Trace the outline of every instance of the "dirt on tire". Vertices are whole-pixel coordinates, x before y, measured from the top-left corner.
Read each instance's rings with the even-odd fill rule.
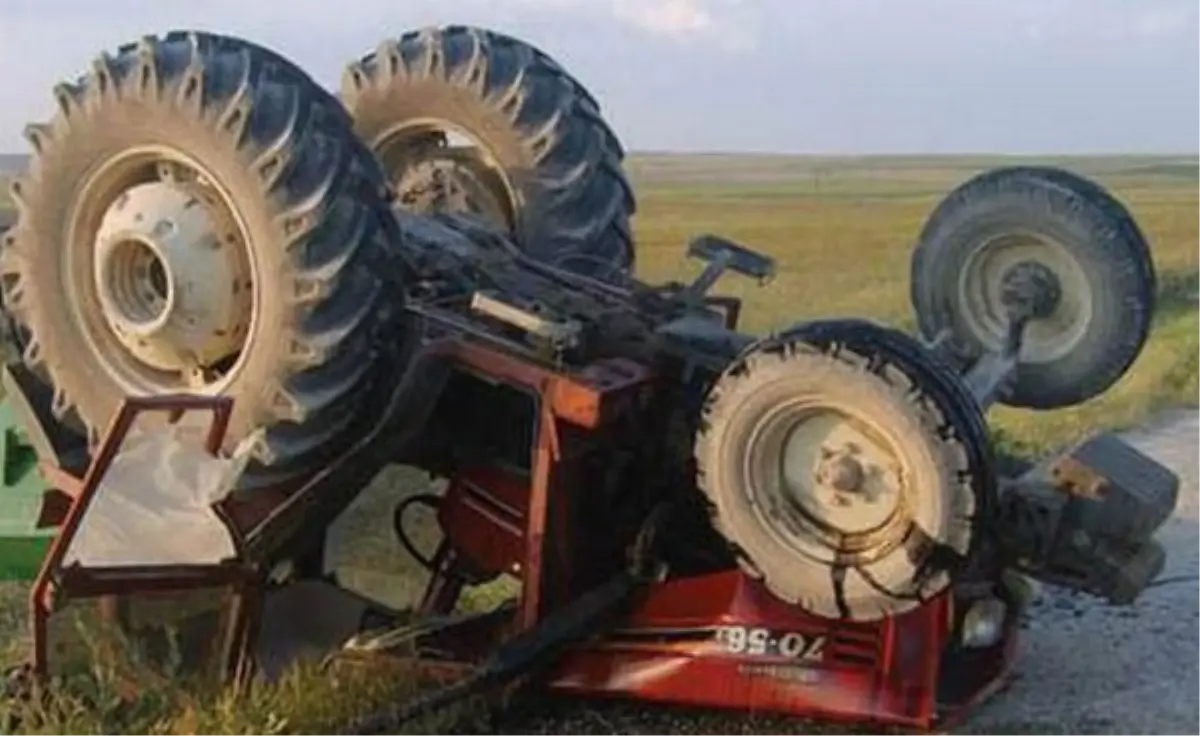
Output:
[[[630,221],[637,207],[633,192],[623,170],[624,152],[615,134],[602,117],[597,103],[584,87],[544,52],[523,41],[493,31],[465,26],[450,26],[409,32],[380,44],[376,50],[346,67],[340,95],[354,120],[357,134],[382,156],[402,127],[434,122],[470,137],[505,179],[513,235],[524,252],[545,262],[598,278],[619,278],[633,271],[634,253]]]
[[[387,184],[376,161],[354,137],[346,115],[332,96],[280,56],[237,38],[193,32],[177,32],[127,45],[99,58],[84,78],[56,88],[57,114],[48,124],[29,127],[28,136],[34,150],[28,174],[15,180],[11,189],[20,219],[6,236],[2,260],[4,300],[22,333],[25,359],[54,389],[56,415],[95,436],[105,427],[128,390],[103,363],[118,346],[102,336],[101,316],[77,307],[89,286],[70,274],[79,270],[91,276],[89,240],[108,202],[88,199],[84,183],[98,170],[132,151],[168,150],[201,167],[226,194],[241,223],[257,282],[253,285],[255,314],[236,366],[220,393],[236,398],[227,444],[229,448],[259,428],[266,430],[245,483],[267,476],[273,483],[313,467],[339,446],[339,436],[366,399],[373,335],[380,314],[381,265],[396,226],[385,199]]]
[[[898,354],[871,353],[835,339],[814,345],[797,336],[768,342],[760,349],[751,349],[715,383],[706,403],[696,446],[697,484],[710,505],[714,526],[733,547],[744,567],[778,597],[821,616],[866,621],[910,610],[950,585],[954,560],[964,559],[976,536],[972,518],[978,508],[969,455],[960,442],[964,434],[923,390],[924,383]],[[787,456],[785,440],[775,443],[769,426],[779,407],[793,404],[837,412],[872,425],[869,433],[884,438],[904,458],[889,512],[886,495],[866,499],[865,513],[848,519],[879,517],[877,526],[823,529],[830,520],[805,507],[801,492],[769,477]],[[868,476],[892,472],[866,453]],[[848,330],[865,329],[860,323],[847,323]],[[773,448],[759,454],[754,445]],[[760,489],[777,489],[765,496]]]

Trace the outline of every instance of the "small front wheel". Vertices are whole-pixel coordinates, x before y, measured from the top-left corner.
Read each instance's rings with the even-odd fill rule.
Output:
[[[1043,167],[1008,167],[986,172],[959,186],[931,213],[912,258],[911,297],[921,332],[931,341],[945,334],[951,357],[963,371],[988,352],[1003,351],[1011,320],[1006,292],[1016,276],[1039,283],[1038,308],[1024,327],[1014,380],[999,400],[1011,406],[1048,410],[1078,404],[1107,391],[1133,364],[1146,342],[1155,306],[1155,273],[1148,244],[1128,211],[1098,185],[1065,170]]]
[[[947,588],[957,567],[972,553],[979,502],[970,453],[959,411],[979,411],[968,399],[956,407],[944,407],[911,360],[919,351],[891,351],[886,340],[856,340],[853,333],[865,330],[906,337],[882,327],[847,322],[843,339],[815,333],[768,341],[752,349],[717,381],[707,400],[695,451],[700,489],[708,498],[715,526],[733,548],[745,568],[778,597],[817,615],[864,621],[905,612]]]

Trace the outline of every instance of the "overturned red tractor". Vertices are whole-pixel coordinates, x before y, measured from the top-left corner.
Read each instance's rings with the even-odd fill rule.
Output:
[[[958,187],[931,213],[914,250],[910,285],[920,336],[861,319],[821,319],[761,337],[737,331],[740,302],[708,293],[726,270],[765,282],[776,269],[772,259],[714,235],[697,236],[687,251],[706,265],[694,283],[646,284],[632,277],[634,196],[621,171],[622,149],[586,90],[538,49],[480,28],[450,27],[406,34],[347,67],[339,100],[278,54],[237,38],[182,32],[144,40],[99,57],[85,77],[55,88],[56,117],[29,129],[31,168],[11,187],[18,215],[0,250],[4,304],[21,357],[8,366],[8,399],[24,420],[50,483],[42,523],[59,528],[34,587],[32,675],[43,678],[64,664],[53,619],[81,601],[98,600],[104,619],[153,651],[157,624],[183,631],[191,653],[238,681],[276,673],[301,650],[366,649],[451,674],[449,684],[361,726],[387,725],[537,668],[532,685],[569,693],[794,713],[925,727],[961,713],[1000,684],[1011,663],[1028,576],[1127,604],[1161,572],[1164,553],[1152,536],[1175,507],[1176,477],[1108,434],[1013,474],[1000,472],[983,414],[993,403],[1047,410],[1076,404],[1106,391],[1137,358],[1149,330],[1157,285],[1147,243],[1127,210],[1099,186],[1058,168],[1016,167],[986,171]],[[448,480],[444,494],[411,498],[436,508],[441,537],[423,600],[405,616],[341,589],[322,563],[328,527],[382,467],[398,462]],[[504,575],[520,581],[515,601],[477,614],[455,613],[463,589]],[[206,447],[192,432],[195,408],[215,412]],[[172,615],[151,603],[192,597]]]

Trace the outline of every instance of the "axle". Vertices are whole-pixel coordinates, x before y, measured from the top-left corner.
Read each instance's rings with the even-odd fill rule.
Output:
[[[1002,398],[1017,373],[1020,351],[1025,329],[1031,320],[1048,318],[1053,312],[1061,297],[1061,287],[1055,274],[1043,265],[1033,261],[1024,261],[1014,265],[1004,272],[1000,282],[1001,302],[1005,311],[1004,316],[1007,326],[1005,338],[999,349],[987,352],[965,373],[963,380],[981,407],[985,409]]]
[[[431,334],[460,331],[489,344],[501,345],[534,359],[564,366],[581,366],[603,358],[620,357],[655,365],[667,360],[682,361],[688,371],[699,368],[715,375],[740,351],[756,339],[735,329],[740,303],[726,297],[709,297],[708,290],[729,270],[763,281],[775,272],[774,260],[711,234],[694,239],[687,254],[706,262],[704,272],[691,284],[650,285],[631,279],[619,286],[546,265],[522,254],[511,241],[498,232],[459,217],[415,218],[401,216],[403,244],[398,256],[408,270],[403,282],[413,284],[403,301],[406,314],[418,319]]]
[[[1002,339],[994,342],[981,355],[975,356],[971,364],[963,370],[962,381],[983,411],[1004,399],[1017,375],[1021,349],[1026,327],[1032,320],[1049,318],[1057,306],[1061,297],[1061,286],[1053,271],[1036,261],[1022,261],[1007,268],[1000,277],[998,290],[1003,328]],[[924,347],[931,352],[945,354],[954,331],[951,327],[945,327],[931,340],[923,341]]]

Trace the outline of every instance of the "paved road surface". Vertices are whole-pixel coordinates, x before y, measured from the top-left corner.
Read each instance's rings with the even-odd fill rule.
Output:
[[[1200,444],[1200,412],[1176,412],[1143,429],[1126,435],[1139,449],[1172,468],[1181,478],[1180,496],[1175,515],[1158,534],[1169,555],[1161,580],[1183,576],[1184,581],[1151,588],[1132,607],[1112,608],[1091,600],[1047,590],[1031,610],[1028,630],[1024,632],[1022,657],[1014,685],[981,710],[968,724],[972,731],[995,733],[1032,732],[1149,734],[1153,733],[1200,734],[1200,678],[1198,674],[1200,586],[1195,579],[1199,571],[1197,451]]]

